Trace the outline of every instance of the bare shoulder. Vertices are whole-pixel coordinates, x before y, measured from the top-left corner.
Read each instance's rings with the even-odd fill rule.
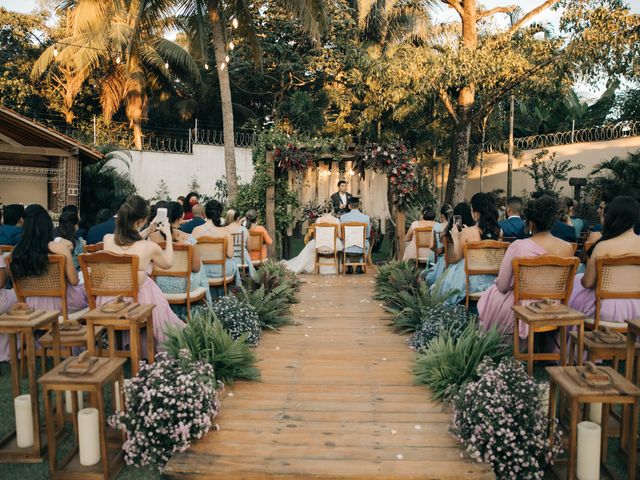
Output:
[[[71,243],[63,239],[58,242],[52,242],[54,241],[49,242],[48,247],[50,253],[55,254],[59,254],[63,255],[69,253],[70,253],[70,249]],[[63,243],[66,241],[68,243]]]

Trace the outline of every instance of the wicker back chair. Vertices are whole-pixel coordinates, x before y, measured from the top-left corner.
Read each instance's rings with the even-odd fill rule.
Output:
[[[256,260],[252,260],[253,265],[257,267],[261,265],[268,258],[262,258],[262,250],[264,242],[264,237],[262,232],[257,232],[249,231],[249,235],[248,248],[249,254],[257,253],[258,259]]]
[[[138,301],[139,282],[138,277],[139,257],[135,255],[123,255],[104,251],[102,252],[78,255],[84,278],[89,304],[92,310],[96,308],[96,296],[116,297],[120,296],[132,298],[134,302]]]
[[[103,241],[98,243],[94,244],[91,245],[87,244],[84,245],[83,250],[84,253],[94,253],[105,250],[104,249],[104,245]]]
[[[0,245],[0,255],[2,255],[6,253],[10,253],[13,251],[14,247],[15,246],[9,245]]]
[[[513,260],[514,280],[514,305],[518,305],[522,300],[539,300],[547,298],[553,300],[557,300],[566,305],[570,296],[576,271],[580,261],[575,257],[563,257],[548,255],[529,258],[517,258]]]
[[[344,242],[343,255],[343,268],[342,273],[346,273],[347,267],[362,267],[364,272],[366,273],[367,262],[366,241],[366,236],[367,224],[358,222],[348,222],[346,223],[341,223],[341,235]],[[362,249],[362,253],[348,253],[346,249],[350,247],[357,247]],[[361,257],[360,261],[347,260],[350,257]]]
[[[433,227],[421,227],[415,229],[413,234],[415,238],[416,252],[417,263],[419,264],[423,263],[428,265],[429,259],[429,254],[433,240]],[[421,255],[421,251],[427,249],[426,255]]]
[[[454,260],[455,251],[454,250],[454,245],[453,241],[449,235],[440,236],[444,249],[445,266],[447,267],[452,264],[456,263]]]
[[[314,225],[315,241],[315,259],[314,270],[315,274],[318,274],[321,265],[334,265],[337,273],[339,273],[339,268],[337,247],[338,225],[330,223],[318,223]],[[327,258],[333,258],[332,263],[321,263],[320,259],[324,257]]]
[[[227,284],[235,279],[234,274],[228,275],[226,271],[227,247],[228,238],[212,237],[205,236],[198,238],[197,248],[203,265],[219,265],[221,268],[221,278],[208,278],[209,285],[215,287],[223,286],[225,296],[227,292]]]
[[[614,322],[602,321],[600,317],[600,313],[602,301],[606,299],[635,299],[640,300],[640,288],[637,281],[640,276],[640,255],[622,255],[624,256],[604,257],[600,257],[596,258],[597,275],[595,315],[593,319],[588,318],[585,322],[585,327],[591,329],[598,330],[599,326],[604,326],[620,332],[626,332],[628,325],[624,322]],[[628,281],[633,278],[636,281]]]
[[[484,292],[478,292],[470,293],[470,277],[473,275],[498,275],[500,269],[507,249],[511,245],[507,242],[488,240],[472,242],[464,244],[464,265],[466,276],[466,294],[465,305],[468,311],[470,300],[477,301]]]
[[[191,277],[194,249],[194,245],[186,245],[173,243],[173,264],[167,269],[162,269],[154,265],[152,275],[154,279],[159,276],[170,277],[176,277],[185,279],[186,289],[184,293],[162,293],[170,304],[185,304],[187,309],[187,318],[190,319],[191,302],[201,301],[206,298],[206,290],[203,286],[192,290],[191,283]],[[164,250],[166,246],[166,242],[160,242],[159,245]]]
[[[238,267],[243,273],[248,267],[245,257],[245,236],[243,231],[239,231],[241,232],[231,234],[233,240],[234,252],[234,257],[240,261]]]

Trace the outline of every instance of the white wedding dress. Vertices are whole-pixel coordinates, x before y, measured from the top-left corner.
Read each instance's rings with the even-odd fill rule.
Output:
[[[315,247],[316,243],[313,238],[305,246],[299,255],[289,260],[283,260],[282,262],[287,268],[295,273],[314,273],[315,269]],[[338,219],[329,214],[325,214],[317,219],[315,223],[332,223],[337,225],[341,224]],[[336,269],[334,265],[320,265],[319,273],[325,275],[337,274]],[[336,242],[336,247],[339,252],[342,251],[342,241],[338,238]],[[324,262],[328,263],[327,258]]]

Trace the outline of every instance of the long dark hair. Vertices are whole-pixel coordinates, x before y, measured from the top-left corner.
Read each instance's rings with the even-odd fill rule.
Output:
[[[77,213],[72,211],[66,211],[61,214],[59,218],[58,232],[59,236],[71,242],[75,250],[77,242],[77,237],[76,235],[77,227],[79,224],[79,218]]]
[[[223,209],[222,205],[219,201],[215,200],[211,200],[205,204],[205,216],[212,221],[215,226],[219,227],[222,225],[221,218],[222,213]]]
[[[257,219],[258,215],[256,211],[252,209],[247,211],[245,215],[246,219],[246,225],[245,225],[248,231],[250,229],[252,225],[257,224]]]
[[[479,214],[477,225],[480,230],[482,240],[489,239],[498,240],[500,233],[500,227],[498,222],[499,214],[494,197],[487,193],[478,192],[472,196],[471,201],[472,210]]]
[[[533,197],[528,201],[524,211],[524,216],[526,220],[534,225],[537,233],[549,231],[558,219],[559,211],[558,199],[554,195],[542,193]]]
[[[466,202],[461,202],[454,207],[451,217],[447,226],[444,232],[444,236],[450,235],[450,231],[454,226],[454,216],[459,215],[461,216],[462,224],[469,227],[475,225],[470,205]]]
[[[451,205],[447,203],[445,203],[441,206],[440,213],[441,215],[445,217],[448,222],[451,218],[453,213],[453,209]]]
[[[24,222],[21,239],[15,247],[11,255],[11,273],[14,279],[18,279],[42,275],[46,273],[48,269],[48,258],[49,250],[48,245],[53,239],[53,223],[46,209],[42,205],[34,204],[29,206],[25,209]]]
[[[122,205],[118,211],[116,221],[116,228],[114,238],[115,245],[124,246],[131,245],[136,242],[142,240],[142,238],[137,228],[135,228],[135,224],[141,220],[145,220],[149,217],[150,210],[149,206],[143,198],[134,194],[128,198],[126,202]]]
[[[184,200],[183,209],[185,213],[191,212],[192,208],[192,206],[190,202],[191,198],[194,197],[199,198],[199,194],[196,192],[189,192]]]
[[[588,252],[590,257],[596,245],[602,241],[608,240],[619,236],[631,229],[633,229],[640,218],[640,205],[633,197],[627,196],[618,196],[606,205],[603,229],[602,237],[595,242]]]

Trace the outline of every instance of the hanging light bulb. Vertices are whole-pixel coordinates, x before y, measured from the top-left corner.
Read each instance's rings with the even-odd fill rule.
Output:
[[[167,69],[169,69],[169,65],[168,62],[165,62],[165,69],[169,70]]]
[[[230,59],[229,55],[226,55],[225,58],[225,62],[228,63],[229,63]]]
[[[59,52],[58,51],[57,46],[54,46],[53,52],[53,56],[56,57],[57,57]]]
[[[232,25],[234,29],[237,29],[239,25],[238,19],[234,17],[233,17],[232,21]]]
[[[117,55],[116,59],[115,60],[116,64],[120,64],[121,63],[121,59],[120,55]]]
[[[220,70],[224,70],[226,66],[226,64],[227,63],[223,62],[220,65]]]
[[[230,43],[229,41],[229,49],[232,50],[233,50],[235,46],[232,40]]]
[[[204,66],[205,70],[209,70],[209,66],[208,63],[205,63]]]

